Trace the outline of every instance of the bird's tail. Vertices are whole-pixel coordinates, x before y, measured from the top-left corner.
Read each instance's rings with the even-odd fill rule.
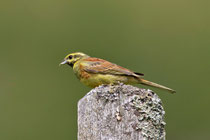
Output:
[[[161,89],[163,89],[169,91],[170,93],[174,93],[177,91],[174,90],[159,84],[143,79],[140,79],[140,83],[144,85],[146,85],[154,87]]]

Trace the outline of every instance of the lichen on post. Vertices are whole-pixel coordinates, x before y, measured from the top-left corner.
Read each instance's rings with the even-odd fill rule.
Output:
[[[166,123],[164,121],[164,116],[165,112],[163,108],[162,103],[159,97],[153,91],[149,90],[142,89],[129,85],[125,85],[120,83],[119,85],[102,85],[93,89],[84,97],[78,102],[78,140],[146,140],[151,139],[160,140],[165,139],[165,135],[166,135],[164,127]]]

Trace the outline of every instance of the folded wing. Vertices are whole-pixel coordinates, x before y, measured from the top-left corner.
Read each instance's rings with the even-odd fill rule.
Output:
[[[87,64],[83,65],[83,68],[86,72],[91,73],[109,74],[116,75],[124,75],[128,76],[139,77],[143,75],[142,73],[135,73],[127,69],[112,63],[102,59],[96,58],[87,58],[86,60],[85,58],[86,63]]]

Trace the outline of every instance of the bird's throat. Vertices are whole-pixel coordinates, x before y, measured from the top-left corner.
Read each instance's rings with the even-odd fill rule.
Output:
[[[72,63],[68,63],[69,66],[73,67],[75,65]]]

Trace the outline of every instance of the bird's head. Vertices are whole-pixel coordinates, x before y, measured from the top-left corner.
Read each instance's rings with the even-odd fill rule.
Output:
[[[72,67],[73,67],[74,64],[78,61],[85,58],[89,57],[89,56],[85,54],[80,52],[75,52],[77,53],[71,53],[67,55],[64,59],[64,61],[60,63],[60,65],[67,64]]]

